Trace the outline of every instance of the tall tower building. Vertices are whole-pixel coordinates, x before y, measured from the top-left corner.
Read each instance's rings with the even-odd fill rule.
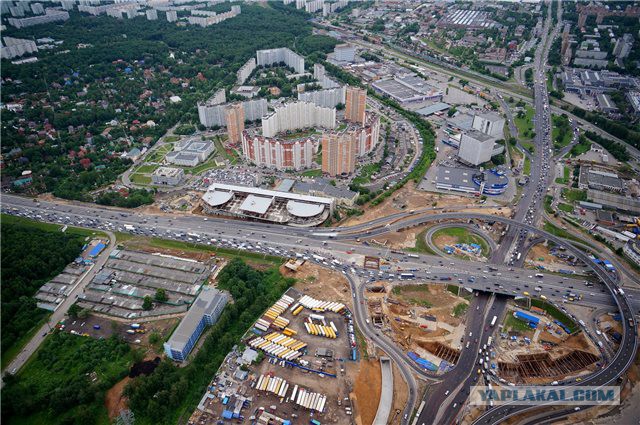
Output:
[[[345,119],[351,122],[364,124],[367,94],[365,89],[347,86],[346,91],[346,98]]]
[[[355,170],[357,137],[356,132],[352,130],[338,133],[334,132],[324,133],[322,140],[322,171],[332,176],[353,173]]]
[[[228,106],[225,111],[225,115],[227,126],[227,130],[230,143],[235,144],[241,143],[241,135],[244,130],[244,126],[245,116],[243,107],[242,103],[239,103]]]

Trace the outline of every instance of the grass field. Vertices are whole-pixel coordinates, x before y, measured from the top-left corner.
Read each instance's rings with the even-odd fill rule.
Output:
[[[219,155],[221,155],[226,159],[233,165],[234,165],[238,162],[239,158],[237,152],[233,150],[230,151],[232,152],[227,152],[224,148],[222,141],[219,137],[217,137],[214,143],[217,151]]]
[[[427,228],[419,233],[416,237],[416,242],[415,247],[406,249],[408,251],[424,253],[432,255],[437,255],[437,253],[432,250],[426,242],[425,238],[426,236]]]
[[[525,322],[520,320],[513,317],[512,312],[509,312],[506,317],[504,324],[505,329],[511,328],[511,330],[523,332],[529,331],[533,330]]]
[[[568,213],[572,213],[574,210],[573,206],[563,203],[559,203],[558,205],[558,209]]]
[[[523,174],[530,175],[531,171],[531,160],[528,158],[530,157],[525,157],[524,161],[523,170]]]
[[[533,125],[532,119],[534,115],[534,110],[530,105],[525,105],[525,112],[521,118],[519,113],[514,116],[514,121],[518,129],[519,137],[522,140],[532,139]]]
[[[132,245],[134,248],[136,244],[141,244],[157,248],[176,249],[188,252],[202,252],[215,254],[229,259],[238,258],[249,261],[248,262],[280,266],[283,262],[283,258],[275,256],[238,250],[226,248],[221,248],[205,245],[186,242],[154,238],[133,238],[128,241],[125,241],[125,245]]]
[[[159,163],[163,161],[166,154],[170,152],[173,148],[173,144],[167,140],[168,143],[163,145],[149,153],[145,158],[145,162],[152,162]]]
[[[586,201],[587,199],[587,193],[585,190],[575,189],[568,189],[566,188],[562,190],[562,196],[565,200],[569,202]]]
[[[189,168],[189,167],[185,168],[185,170],[192,174],[199,174],[205,171],[212,169],[217,168],[217,167],[214,156],[211,156],[208,160],[194,167]]]
[[[135,173],[130,176],[130,179],[133,183],[141,185],[146,185],[150,184],[152,180],[151,176],[146,174]]]
[[[301,173],[302,176],[307,177],[318,177],[322,176],[322,170],[320,169],[313,169],[311,170],[307,170]]]
[[[141,173],[146,174],[153,173],[158,167],[159,169],[159,165],[155,164],[143,164],[134,171],[137,173]]]
[[[463,243],[470,244],[474,243],[481,246],[481,255],[485,257],[489,255],[490,250],[488,245],[486,241],[481,237],[472,233],[467,229],[463,227],[447,227],[436,231],[433,235],[432,239],[435,240],[441,236],[447,236],[458,239],[455,243]]]

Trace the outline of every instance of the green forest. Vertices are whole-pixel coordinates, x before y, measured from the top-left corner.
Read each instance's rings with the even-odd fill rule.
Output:
[[[1,350],[3,357],[19,338],[27,333],[47,315],[47,311],[37,308],[33,296],[42,285],[59,273],[78,256],[83,245],[83,237],[61,232],[51,232],[20,224],[10,223],[2,223],[1,228],[2,245],[1,256],[2,283],[1,288],[2,327]]]
[[[2,422],[8,424],[39,423],[67,425],[83,425],[99,423],[109,423],[104,402],[105,391],[126,376],[130,366],[136,356],[126,343],[114,336],[108,339],[98,340],[57,331],[48,337],[35,356],[17,376],[10,375],[5,380],[5,385],[2,391]]]
[[[189,416],[197,404],[209,382],[227,354],[263,312],[281,296],[296,280],[289,278],[284,278],[275,267],[265,271],[253,269],[241,260],[233,259],[218,275],[218,288],[229,291],[235,301],[226,306],[220,318],[207,335],[205,342],[186,367],[178,368],[168,360],[163,360],[153,374],[137,378],[130,383],[124,393],[130,398],[130,406],[135,414],[137,423],[170,424],[176,423],[179,417]]]

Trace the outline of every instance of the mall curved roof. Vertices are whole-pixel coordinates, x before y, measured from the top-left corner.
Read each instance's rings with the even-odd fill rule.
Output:
[[[214,191],[209,191],[205,193],[202,200],[211,206],[218,206],[222,205],[226,203],[233,197],[234,193],[233,191],[228,191],[212,190]]]
[[[287,210],[291,215],[302,218],[314,217],[320,214],[324,211],[325,206],[321,204],[313,204],[289,200],[286,206]]]

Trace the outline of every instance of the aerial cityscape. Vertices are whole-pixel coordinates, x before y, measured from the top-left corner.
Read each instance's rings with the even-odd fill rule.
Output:
[[[568,0],[3,0],[0,4],[0,63],[1,417],[4,424],[355,425],[639,424],[640,414],[640,364],[637,323],[640,312],[640,1]]]

